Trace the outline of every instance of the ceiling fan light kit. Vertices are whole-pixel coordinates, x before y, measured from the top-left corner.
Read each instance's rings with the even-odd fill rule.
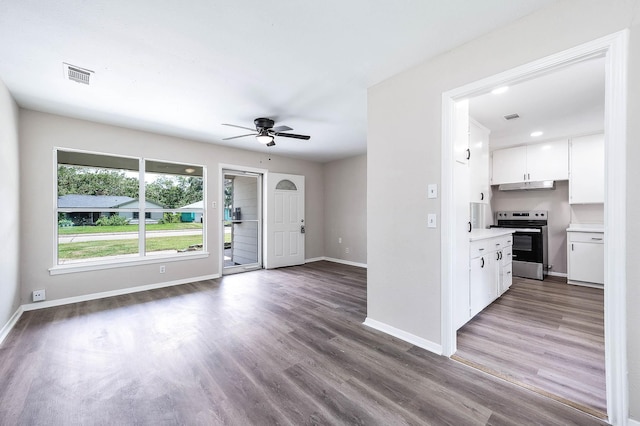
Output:
[[[251,136],[255,136],[258,142],[267,146],[275,146],[275,140],[274,142],[275,136],[292,138],[296,139],[309,140],[311,136],[288,133],[283,133],[294,129],[284,125],[274,127],[274,120],[267,118],[257,118],[254,120],[255,130],[251,129],[252,128],[236,125],[223,123],[223,125],[252,131],[252,133],[225,138],[222,140],[228,140]]]
[[[270,135],[266,129],[262,129],[259,134],[256,135],[256,139],[262,144],[267,145],[272,142],[273,142],[274,138],[274,137]]]

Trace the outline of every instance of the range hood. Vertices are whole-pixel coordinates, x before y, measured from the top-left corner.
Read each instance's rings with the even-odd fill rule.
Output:
[[[551,180],[544,181],[524,182],[505,184],[498,185],[498,189],[501,191],[526,190],[551,190],[555,189],[555,181]]]

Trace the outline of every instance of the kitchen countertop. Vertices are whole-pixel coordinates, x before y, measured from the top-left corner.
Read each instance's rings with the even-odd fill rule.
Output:
[[[501,228],[493,228],[489,229],[473,229],[469,235],[469,242],[485,239],[496,237],[504,236],[512,234],[514,231],[513,229]]]
[[[598,224],[590,223],[588,224],[570,224],[566,231],[569,232],[585,232],[600,233],[604,233],[604,224]]]

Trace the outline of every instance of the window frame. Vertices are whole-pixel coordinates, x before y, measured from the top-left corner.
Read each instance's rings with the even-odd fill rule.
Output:
[[[54,147],[53,152],[53,213],[52,217],[54,230],[53,247],[53,265],[49,270],[50,275],[89,271],[158,263],[175,262],[205,258],[209,256],[207,248],[207,202],[206,198],[207,188],[207,170],[205,165],[155,159],[149,158],[60,147]],[[138,208],[100,208],[100,212],[109,213],[138,213],[138,217],[145,217],[156,209],[146,209],[145,184],[145,166],[147,162],[163,163],[182,166],[186,168],[198,168],[202,170],[202,194],[203,208],[187,208],[165,209],[175,213],[188,212],[194,212],[202,215],[202,251],[156,255],[147,255],[146,250],[146,220],[138,220],[138,256],[127,258],[119,258],[115,259],[107,257],[100,260],[63,264],[59,264],[59,233],[58,218],[60,212],[93,212],[96,208],[58,208],[58,155],[60,151],[71,153],[87,154],[99,156],[116,157],[124,159],[134,160],[138,161]]]

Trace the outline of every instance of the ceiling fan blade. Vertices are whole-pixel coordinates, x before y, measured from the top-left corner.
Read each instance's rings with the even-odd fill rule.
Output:
[[[287,133],[277,133],[276,131],[275,136],[293,138],[307,140],[311,139],[310,138],[310,136],[304,135],[295,134]]]
[[[224,140],[230,140],[245,137],[251,136],[255,136],[257,134],[255,133],[250,133],[252,134],[248,134],[236,136],[225,138],[221,139]]]
[[[277,132],[288,131],[293,130],[293,129],[285,125],[281,125],[283,126],[278,126],[274,127],[271,129],[273,132]]]
[[[251,131],[255,131],[255,128],[250,128],[242,126],[232,124],[222,123],[222,125],[238,128]]]

